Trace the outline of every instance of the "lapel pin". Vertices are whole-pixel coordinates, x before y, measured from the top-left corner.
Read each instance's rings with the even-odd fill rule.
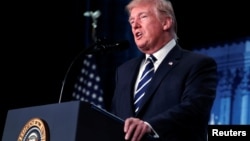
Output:
[[[172,65],[173,65],[173,62],[170,62],[167,64]]]

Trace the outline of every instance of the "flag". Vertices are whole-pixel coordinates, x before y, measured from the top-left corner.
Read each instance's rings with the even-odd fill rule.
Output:
[[[94,55],[86,55],[82,62],[82,66],[81,71],[74,86],[73,94],[72,95],[74,99],[87,102],[95,105],[99,107],[104,109],[103,92],[101,85],[101,78],[98,72],[96,62],[94,57],[92,56]]]

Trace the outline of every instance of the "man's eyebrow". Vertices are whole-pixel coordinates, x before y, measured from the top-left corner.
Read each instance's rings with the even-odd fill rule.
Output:
[[[130,15],[129,20],[132,19],[134,19],[134,17],[138,17],[142,15],[143,14],[148,14],[148,12],[141,12],[139,13],[135,16],[131,17]]]
[[[129,17],[128,21],[130,21],[134,19],[134,17]]]

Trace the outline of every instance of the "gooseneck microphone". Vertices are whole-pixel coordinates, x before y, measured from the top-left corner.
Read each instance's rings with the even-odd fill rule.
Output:
[[[121,51],[126,49],[129,48],[129,41],[125,40],[121,41],[113,42],[103,41],[99,41],[95,43],[91,46],[80,52],[73,60],[70,64],[67,70],[63,80],[62,83],[59,99],[59,103],[61,103],[62,98],[65,85],[67,78],[72,67],[78,59],[79,59],[84,55],[96,54],[101,53],[112,52],[117,51]]]
[[[114,42],[100,41],[94,44],[86,50],[87,54],[91,54],[100,53],[106,52],[119,51],[127,49],[129,46],[129,41],[125,40],[122,41]]]

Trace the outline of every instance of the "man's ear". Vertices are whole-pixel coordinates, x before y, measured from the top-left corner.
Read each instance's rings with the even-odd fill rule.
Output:
[[[163,30],[167,30],[171,27],[172,23],[172,19],[170,17],[166,17],[163,21],[162,23],[163,29]]]

